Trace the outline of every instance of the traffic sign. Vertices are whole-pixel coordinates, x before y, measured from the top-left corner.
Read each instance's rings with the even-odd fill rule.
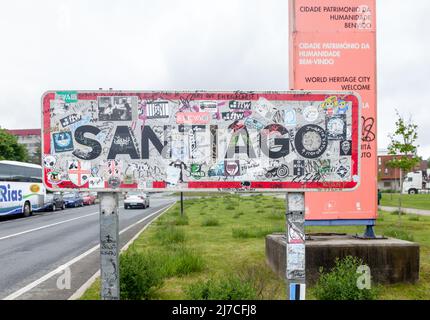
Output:
[[[42,97],[44,180],[47,188],[54,191],[69,190],[117,192],[130,190],[159,191],[211,191],[218,190],[241,191],[329,191],[353,190],[359,185],[360,117],[360,97],[352,92],[322,92],[282,91],[252,92],[248,91],[224,92],[200,91],[193,92],[131,91],[63,91],[48,91]]]

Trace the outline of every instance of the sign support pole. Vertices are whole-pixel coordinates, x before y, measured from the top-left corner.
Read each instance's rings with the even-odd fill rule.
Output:
[[[287,294],[287,299],[292,300],[305,300],[305,291],[306,287],[305,278],[305,233],[304,229],[305,219],[305,192],[292,192],[286,194],[286,272]]]
[[[183,192],[181,192],[180,195],[180,215],[183,216],[184,214],[183,199]]]
[[[100,202],[100,259],[101,281],[101,300],[119,300],[120,296],[119,277],[119,228],[118,205],[118,193],[110,192],[99,192]]]

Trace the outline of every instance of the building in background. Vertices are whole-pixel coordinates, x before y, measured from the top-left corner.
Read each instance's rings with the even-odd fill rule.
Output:
[[[40,153],[41,139],[41,129],[15,129],[11,130],[7,130],[9,133],[15,135],[18,139],[18,143],[25,145],[27,149],[30,160],[31,159],[35,157]]]
[[[389,155],[387,151],[383,150],[378,150],[378,189],[385,191],[386,190],[399,190],[400,186],[400,169],[396,168],[393,168],[388,165],[389,161],[393,160],[397,156],[393,155]],[[428,166],[428,162],[426,160],[422,160],[414,169],[414,171],[426,170]],[[404,178],[408,172],[402,172]]]

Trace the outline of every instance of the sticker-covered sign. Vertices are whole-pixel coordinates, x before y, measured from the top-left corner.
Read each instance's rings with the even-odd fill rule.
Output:
[[[97,191],[153,190],[204,190],[259,191],[281,190],[292,191],[353,190],[359,185],[360,115],[360,97],[350,92],[303,92],[299,91],[277,92],[165,92],[143,91],[138,92],[88,91],[51,91],[42,96],[44,180],[47,188],[51,190],[64,190],[73,189]]]

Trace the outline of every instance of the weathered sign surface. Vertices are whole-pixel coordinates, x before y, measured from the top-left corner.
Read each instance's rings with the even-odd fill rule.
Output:
[[[229,190],[248,191],[283,190],[287,191],[352,190],[359,185],[359,141],[360,97],[350,92],[304,92],[300,91],[278,92],[218,92],[80,91],[49,91],[42,96],[43,157],[44,179],[47,188],[51,190],[76,189],[98,191],[123,191],[131,189],[152,190]]]

